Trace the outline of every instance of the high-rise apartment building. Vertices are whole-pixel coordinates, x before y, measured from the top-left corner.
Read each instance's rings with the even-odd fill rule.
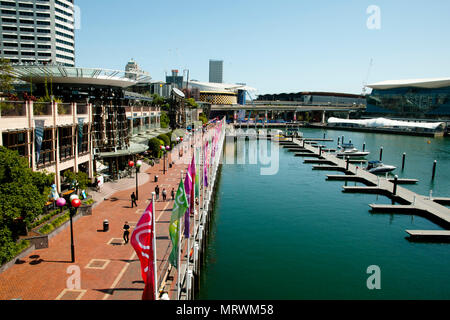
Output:
[[[0,0],[0,7],[1,26],[0,43],[0,57],[9,59],[13,63],[47,63],[51,61],[52,63],[67,66],[75,66],[75,39],[74,0]]]
[[[209,60],[209,82],[216,83],[223,83],[223,61],[221,60]]]

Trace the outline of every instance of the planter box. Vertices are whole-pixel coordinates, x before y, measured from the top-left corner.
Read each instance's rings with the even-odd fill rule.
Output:
[[[0,273],[4,272],[5,271],[17,263],[18,261],[19,260],[25,257],[30,255],[35,249],[34,245],[31,244],[28,248],[24,250],[10,261],[1,266],[0,267]]]

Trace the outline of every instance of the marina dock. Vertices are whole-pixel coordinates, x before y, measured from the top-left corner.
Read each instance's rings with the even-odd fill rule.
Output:
[[[319,170],[344,172],[344,175],[327,175],[327,180],[357,181],[366,185],[364,186],[343,186],[343,192],[368,193],[380,194],[388,197],[398,204],[390,205],[384,205],[370,204],[373,213],[379,213],[384,212],[417,215],[423,216],[445,228],[450,228],[450,209],[444,206],[450,204],[450,198],[437,198],[424,197],[398,185],[417,183],[417,179],[399,179],[395,182],[392,178],[381,177],[370,173],[362,169],[357,164],[361,163],[359,160],[355,163],[338,158],[334,155],[311,145],[307,142],[317,139],[309,139],[309,141],[298,139],[293,139],[292,142],[283,142],[282,146],[286,148],[296,149],[300,146],[303,148],[302,153],[296,153],[296,156],[313,157],[319,158],[316,160],[308,160],[303,163],[320,163],[320,165],[313,165],[312,170]],[[430,234],[430,237],[435,236],[436,232],[427,230],[414,233],[414,231],[408,230],[408,233],[413,235],[412,238],[416,238],[422,235]],[[441,238],[450,238],[450,231],[438,233]]]

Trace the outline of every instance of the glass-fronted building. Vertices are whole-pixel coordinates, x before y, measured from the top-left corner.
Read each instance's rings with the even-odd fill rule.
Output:
[[[446,119],[450,118],[450,78],[441,78],[439,79],[431,79],[386,81],[368,85],[372,89],[372,93],[367,97],[367,106],[366,113],[370,115],[376,115],[397,117],[404,118],[427,118]]]

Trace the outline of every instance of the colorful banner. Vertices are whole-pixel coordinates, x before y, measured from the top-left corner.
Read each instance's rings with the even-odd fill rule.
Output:
[[[155,243],[154,238],[155,236],[153,223],[154,219],[152,210],[153,202],[150,202],[137,224],[132,234],[130,242],[137,254],[141,263],[141,272],[142,278],[145,284],[142,300],[155,300],[155,281],[154,277],[155,273],[154,266],[154,245]]]
[[[172,245],[172,250],[169,258],[169,262],[176,268],[178,268],[178,255],[179,233],[179,226],[181,218],[185,213],[188,207],[188,204],[184,187],[182,180],[181,180],[176,194],[170,222],[169,229],[169,234],[171,239]]]
[[[36,161],[36,165],[39,164],[40,157],[40,153],[42,145],[44,133],[44,130],[45,120],[35,120],[35,147]]]
[[[185,191],[188,205],[188,207],[185,213],[185,225],[184,234],[185,238],[189,238],[190,234],[190,213],[192,212],[194,201],[194,192],[195,187],[194,182],[196,173],[195,170],[195,158],[193,155],[191,163],[187,170],[185,179],[184,184]]]
[[[81,153],[82,150],[83,134],[84,118],[78,118],[78,153]]]

